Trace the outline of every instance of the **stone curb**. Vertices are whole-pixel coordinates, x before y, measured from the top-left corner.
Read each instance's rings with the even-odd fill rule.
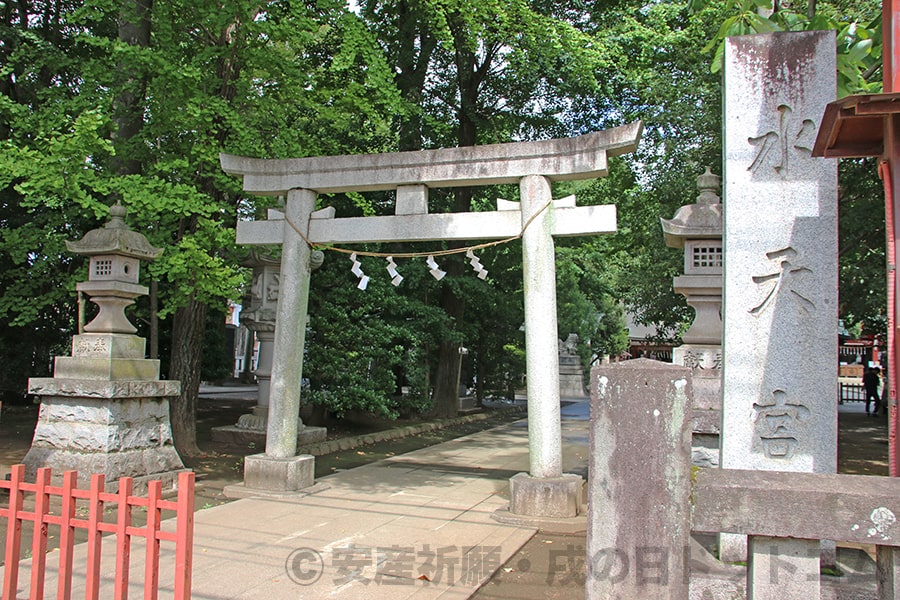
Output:
[[[494,409],[489,412],[484,412],[452,418],[391,429],[361,435],[342,438],[301,446],[297,450],[298,454],[307,454],[315,456],[320,456],[386,441],[399,439],[410,436],[477,421],[482,421],[499,414],[525,414],[527,410],[525,406]]]

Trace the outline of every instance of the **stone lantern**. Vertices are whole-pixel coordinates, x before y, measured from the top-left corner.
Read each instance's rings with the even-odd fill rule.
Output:
[[[682,337],[683,345],[673,349],[673,362],[693,369],[694,419],[693,451],[694,463],[703,466],[718,465],[718,438],[720,429],[722,342],[723,236],[722,203],[717,193],[721,179],[707,169],[697,179],[699,194],[695,203],[680,207],[671,220],[660,219],[667,246],[684,249],[684,274],[673,278],[673,289],[686,297],[688,305],[695,309],[695,317],[690,327]]]
[[[86,333],[135,333],[136,329],[128,320],[124,313],[125,308],[132,304],[135,298],[148,293],[147,288],[138,284],[140,267],[140,260],[154,260],[162,251],[151,246],[143,235],[129,229],[124,220],[127,210],[118,203],[110,208],[110,220],[103,228],[91,230],[81,240],[66,243],[68,251],[90,257],[89,280],[78,284],[76,289],[87,294],[100,309],[96,318],[83,328]]]
[[[159,361],[145,358],[145,340],[135,335],[136,329],[125,316],[125,309],[149,290],[138,284],[140,259],[152,260],[162,252],[149,244],[144,236],[129,229],[125,223],[125,208],[118,204],[110,208],[110,220],[104,227],[90,231],[79,241],[66,243],[71,252],[87,256],[90,260],[88,281],[78,283],[76,289],[87,294],[100,309],[97,315],[72,341],[72,355],[55,357],[54,378],[30,378],[29,393],[41,396],[41,407],[31,448],[25,458],[27,472],[32,476],[38,467],[51,467],[58,473],[73,469],[85,474],[104,473],[109,488],[114,488],[120,476],[133,476],[138,486],[148,479],[174,481],[183,464],[174,447],[171,431],[168,398],[180,394],[180,381],[159,381]]]
[[[721,178],[711,173],[707,166],[705,173],[696,178],[700,193],[695,204],[681,206],[671,220],[661,219],[665,239],[667,246],[684,249],[684,275],[676,277],[673,281],[675,291],[684,295],[689,305],[695,309],[696,314],[693,323],[683,336],[683,340],[686,345],[702,347],[709,346],[721,348],[723,330],[721,312],[723,266],[722,237],[722,204],[717,192]]]
[[[254,371],[258,383],[257,404],[250,413],[241,415],[235,425],[214,427],[210,434],[214,441],[245,445],[251,443],[264,446],[267,431],[277,306],[280,286],[280,259],[261,252],[252,251],[242,265],[253,269],[250,293],[250,305],[247,310],[242,311],[240,317],[241,324],[254,333],[259,343],[257,367]],[[325,441],[327,434],[326,428],[306,426],[298,417],[298,446]],[[314,270],[321,266],[324,260],[324,252],[312,251],[310,259],[310,269]]]
[[[254,333],[259,342],[259,352],[257,362],[257,367],[254,371],[258,384],[258,402],[252,413],[241,416],[235,427],[265,433],[267,426],[267,422],[277,302],[279,293],[280,259],[251,250],[250,256],[242,264],[253,269],[251,288],[251,304],[248,310],[241,312],[241,323]]]

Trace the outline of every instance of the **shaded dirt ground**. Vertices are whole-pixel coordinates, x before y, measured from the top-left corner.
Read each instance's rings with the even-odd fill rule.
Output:
[[[584,596],[584,561],[586,541],[584,534],[568,535],[539,532],[472,597],[478,600],[537,598],[564,600],[582,600]],[[255,404],[251,399],[227,398],[201,398],[198,419],[198,440],[204,455],[185,459],[185,463],[197,473],[196,508],[201,509],[229,501],[221,492],[223,486],[241,481],[243,457],[263,450],[252,445],[242,446],[213,442],[210,437],[211,427],[233,424]],[[848,403],[839,408],[838,472],[884,476],[888,474],[888,436],[886,419],[867,417],[860,403]],[[322,456],[316,458],[316,477],[442,442],[522,418],[521,414],[500,411],[487,419],[417,435]],[[30,445],[37,414],[37,405],[4,406],[0,418],[0,476],[6,476],[10,465],[21,462]],[[410,425],[412,421],[389,421],[369,418],[364,420],[328,423],[330,438],[358,435],[392,427]]]
[[[196,507],[200,509],[230,501],[222,493],[223,486],[243,481],[243,457],[265,451],[253,444],[242,445],[212,441],[211,434],[212,427],[233,425],[241,415],[250,412],[256,401],[245,398],[228,398],[226,394],[211,398],[203,397],[199,400],[197,433],[199,446],[203,454],[192,457],[182,457],[185,465],[196,473]],[[316,477],[351,468],[480,431],[523,418],[524,414],[500,410],[488,413],[487,418],[469,423],[455,425],[429,432],[316,457],[315,466]],[[38,406],[33,404],[19,405],[3,404],[0,419],[0,477],[6,477],[11,465],[20,463],[29,449],[37,417]],[[367,416],[353,419],[332,420],[327,423],[328,439],[357,436],[378,431],[420,423],[421,419],[390,420]]]

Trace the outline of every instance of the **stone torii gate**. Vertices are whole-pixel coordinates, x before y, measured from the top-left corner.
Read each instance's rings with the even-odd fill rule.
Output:
[[[336,244],[468,240],[522,238],[526,334],[530,472],[511,478],[511,513],[536,517],[569,517],[577,515],[582,479],[562,472],[554,237],[610,233],[617,229],[614,205],[576,207],[573,199],[552,201],[550,182],[596,178],[607,175],[607,158],[635,150],[643,127],[640,122],[572,138],[410,152],[293,159],[255,159],[222,154],[219,162],[226,173],[243,176],[243,190],[254,194],[286,197],[284,213],[270,211],[269,220],[238,223],[236,243],[250,245],[283,245],[265,453],[245,458],[244,487],[249,490],[288,493],[313,486],[314,456],[296,456],[300,392],[310,276],[310,244]],[[501,202],[498,211],[489,212],[428,214],[428,188],[504,184],[519,183],[521,203]],[[317,194],[396,189],[395,216],[336,218],[332,207],[315,211]]]

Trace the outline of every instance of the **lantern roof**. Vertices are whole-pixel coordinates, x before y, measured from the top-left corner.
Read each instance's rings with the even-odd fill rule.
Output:
[[[722,237],[722,207],[721,200],[717,193],[720,181],[720,177],[710,172],[709,166],[704,173],[697,177],[697,184],[700,191],[696,203],[682,206],[676,212],[671,220],[660,219],[667,246],[676,248],[684,246],[685,239],[713,239]]]
[[[147,260],[153,260],[161,254],[162,249],[153,247],[143,234],[131,230],[124,221],[127,209],[118,202],[110,208],[110,218],[104,227],[88,231],[80,241],[67,241],[66,245],[69,251],[74,253],[88,256],[103,255],[107,254],[118,255]]]

